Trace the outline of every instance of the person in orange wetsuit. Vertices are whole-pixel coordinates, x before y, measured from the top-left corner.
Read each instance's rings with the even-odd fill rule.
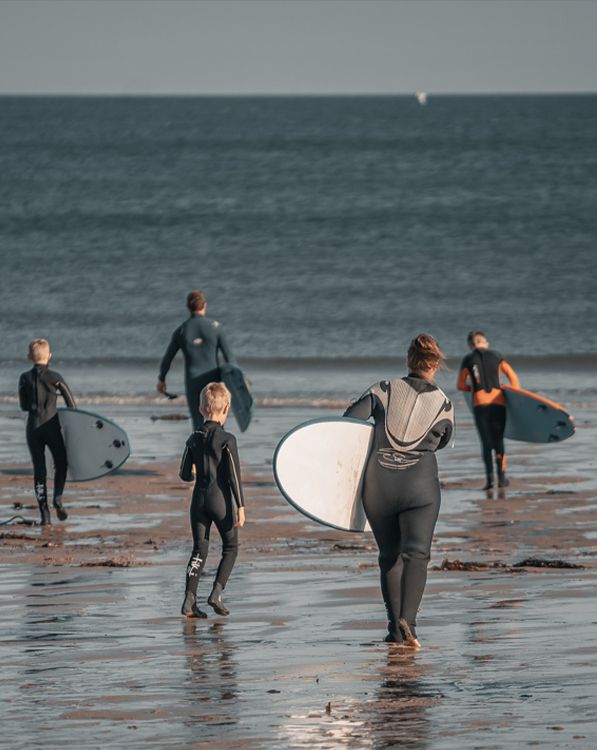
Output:
[[[489,341],[482,331],[472,331],[468,334],[467,341],[471,352],[462,359],[457,385],[458,390],[473,392],[473,410],[475,422],[481,441],[486,474],[486,483],[483,489],[488,490],[494,487],[493,458],[494,451],[497,473],[498,487],[506,487],[509,483],[506,477],[506,458],[504,444],[504,435],[506,420],[506,402],[501,386],[500,378],[503,374],[514,388],[519,388],[519,379],[510,364],[496,351],[489,348]]]

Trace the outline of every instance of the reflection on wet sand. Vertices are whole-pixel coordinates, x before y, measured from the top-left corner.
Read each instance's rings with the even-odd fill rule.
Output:
[[[416,652],[402,648],[388,647],[387,663],[379,671],[380,683],[374,699],[361,707],[365,724],[371,735],[373,748],[385,748],[395,746],[402,746],[416,748],[426,746],[430,735],[430,717],[428,709],[442,700],[442,694],[429,683],[429,666],[425,666]]]
[[[199,720],[213,726],[232,725],[238,723],[238,687],[233,644],[227,637],[225,623],[218,621],[208,625],[195,619],[184,619],[182,623],[182,633],[187,669],[183,689],[187,701],[196,707],[188,719]],[[210,715],[204,715],[207,709]]]

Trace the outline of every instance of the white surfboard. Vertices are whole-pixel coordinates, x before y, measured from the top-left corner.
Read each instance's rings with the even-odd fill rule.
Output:
[[[370,527],[366,519],[361,498],[363,473],[369,453],[373,436],[373,426],[366,422],[350,418],[329,417],[309,421],[299,425],[282,438],[275,451],[273,463],[275,481],[286,500],[294,507],[312,520],[339,530],[352,531],[369,531]]]
[[[130,445],[125,431],[114,423],[99,415],[78,409],[58,408],[58,414],[66,449],[68,466],[67,481],[87,481],[101,477],[117,469],[126,461],[130,454]]]
[[[524,442],[539,443],[549,443],[560,442],[572,436],[575,431],[575,426],[570,416],[563,407],[556,403],[529,391],[504,385],[502,389],[506,400],[506,425],[504,437],[508,439]],[[466,392],[465,397],[468,407],[472,412],[472,393]]]

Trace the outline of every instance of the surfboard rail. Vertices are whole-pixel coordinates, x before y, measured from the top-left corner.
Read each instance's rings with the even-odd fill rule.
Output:
[[[557,410],[561,411],[569,417],[571,416],[567,410],[561,405],[547,398],[533,392],[520,388],[516,388],[509,385],[501,385],[501,390],[515,393],[519,393],[528,397],[532,398],[538,402],[548,405]]]

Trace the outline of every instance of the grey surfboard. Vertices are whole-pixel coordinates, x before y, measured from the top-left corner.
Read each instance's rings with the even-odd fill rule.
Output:
[[[245,432],[249,426],[252,418],[254,402],[247,379],[241,369],[235,365],[227,363],[220,366],[220,377],[230,392],[232,399],[232,410],[238,425],[241,432]]]
[[[111,473],[124,464],[130,454],[130,446],[126,432],[116,424],[100,415],[78,409],[58,408],[58,415],[66,448],[68,466],[67,480],[76,482],[93,480]]]

